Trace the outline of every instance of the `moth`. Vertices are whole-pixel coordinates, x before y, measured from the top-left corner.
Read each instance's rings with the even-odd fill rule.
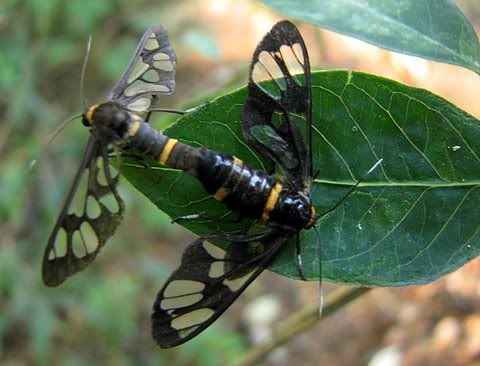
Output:
[[[84,113],[82,120],[92,133],[78,174],[47,246],[44,261],[44,281],[49,285],[57,285],[90,263],[121,221],[125,207],[116,190],[118,177],[111,174],[108,165],[108,152],[111,145],[134,149],[172,169],[182,170],[198,179],[206,191],[232,211],[238,212],[241,217],[252,218],[263,225],[261,231],[236,234],[214,233],[198,238],[184,252],[180,266],[170,277],[157,295],[152,314],[152,334],[159,347],[166,348],[181,344],[196,336],[216,320],[242,292],[272,261],[292,237],[296,237],[298,253],[300,230],[314,227],[317,217],[311,200],[312,164],[312,103],[310,66],[306,46],[297,28],[290,21],[281,21],[273,26],[256,48],[250,68],[248,94],[244,106],[242,118],[243,133],[248,143],[260,154],[264,156],[283,173],[283,178],[254,168],[236,157],[202,147],[194,147],[155,131],[147,122],[151,107],[157,95],[172,93],[175,59],[162,27],[153,27],[145,34],[126,74],[114,89],[110,99],[106,102],[88,107]],[[68,212],[81,177],[88,170],[87,191],[80,215]],[[113,196],[118,208],[114,210],[102,202],[107,195]],[[60,235],[66,236],[65,246],[56,247]],[[224,243],[224,251],[211,243]],[[100,183],[99,175],[103,173],[106,183]],[[77,254],[77,246],[84,250]],[[91,248],[90,239],[95,242]]]
[[[195,337],[216,320],[260,273],[267,267],[292,237],[296,237],[297,250],[299,254],[299,232],[315,226],[316,216],[310,194],[312,178],[312,105],[310,64],[306,46],[297,28],[290,21],[282,21],[274,25],[258,45],[253,55],[249,74],[248,93],[243,109],[242,124],[244,137],[253,148],[283,172],[283,178],[250,167],[237,158],[208,150],[178,147],[165,162],[170,166],[188,171],[199,179],[207,191],[233,211],[239,212],[241,216],[254,218],[265,226],[261,232],[230,235],[216,233],[198,238],[184,252],[180,265],[167,280],[158,294],[153,308],[152,321],[152,334],[159,347],[166,348],[179,345]],[[188,150],[190,158],[188,163],[177,163]],[[210,241],[223,242],[225,250],[220,249]]]
[[[124,217],[125,205],[118,192],[117,188],[119,177],[110,169],[109,158],[111,151],[125,144],[118,132],[100,124],[90,125],[88,121],[88,114],[92,107],[88,107],[83,116],[82,123],[90,128],[91,134],[85,148],[81,163],[48,241],[44,254],[42,271],[44,283],[48,286],[58,286],[69,277],[82,270],[93,261],[107,241],[112,236]],[[158,25],[149,28],[144,34],[126,72],[110,93],[108,100],[122,106],[124,111],[143,118],[147,121],[158,97],[174,93],[176,56],[169,42],[167,33],[162,26]]]

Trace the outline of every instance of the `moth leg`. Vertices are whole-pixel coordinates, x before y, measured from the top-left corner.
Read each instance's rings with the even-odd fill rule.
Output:
[[[126,150],[117,148],[116,151],[120,151],[121,153],[121,158],[129,158],[133,160],[146,169],[150,169],[152,167],[149,163],[142,155],[133,153],[131,152],[127,152]],[[108,157],[111,158],[115,157],[119,157],[119,155],[117,154],[112,154],[113,150],[116,150],[114,149],[110,150],[109,151]]]
[[[239,215],[238,217],[234,219],[223,217],[219,217],[211,216],[203,214],[194,214],[190,215],[180,216],[172,219],[171,223],[176,223],[183,220],[191,220],[202,219],[209,220],[217,222],[230,223],[240,223],[243,218],[243,216]]]
[[[303,264],[301,256],[300,237],[300,236],[297,232],[296,237],[296,262],[298,270],[300,277],[303,281],[307,281],[307,279],[303,271]]]

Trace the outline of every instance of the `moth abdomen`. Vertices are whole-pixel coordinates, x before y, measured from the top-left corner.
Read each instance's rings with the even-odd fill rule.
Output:
[[[155,158],[159,157],[164,149],[168,139],[168,137],[160,133],[154,129],[149,126],[146,122],[140,121],[136,121],[131,127],[129,131],[130,138],[129,145],[133,148],[137,149],[146,155]],[[138,127],[134,125],[138,122]]]
[[[199,167],[198,177],[205,189],[216,199],[223,202],[230,210],[239,212],[243,216],[255,218],[261,218],[266,204],[271,191],[277,183],[276,178],[262,171],[245,164],[238,158],[205,149],[203,156],[202,163]]]

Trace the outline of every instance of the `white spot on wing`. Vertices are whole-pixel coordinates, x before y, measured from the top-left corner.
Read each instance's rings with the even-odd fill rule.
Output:
[[[186,337],[193,332],[199,328],[199,326],[195,326],[190,328],[178,330],[178,334],[180,338],[184,338]]]
[[[151,36],[147,41],[145,44],[144,48],[149,51],[156,49],[160,47],[158,42],[153,33],[153,37]]]
[[[131,85],[127,87],[125,91],[125,95],[129,97],[132,96],[142,93],[152,93],[169,92],[170,90],[167,86],[154,84],[151,84],[137,80]]]
[[[252,272],[249,273],[241,277],[231,280],[225,279],[223,282],[224,285],[228,287],[233,292],[238,291],[249,278]]]
[[[153,59],[157,61],[166,60],[170,60],[170,56],[168,54],[161,52],[159,52],[153,55]]]
[[[88,195],[87,200],[87,210],[86,210],[88,218],[94,219],[99,217],[101,213],[101,210],[99,205],[97,201],[94,196],[90,195]]]
[[[108,193],[110,194],[105,195],[100,198],[100,203],[104,205],[110,212],[115,213],[119,212],[120,207],[113,193]]]
[[[218,247],[207,241],[204,241],[202,245],[203,245],[203,248],[207,251],[210,256],[216,259],[224,259],[225,255],[225,251],[222,249]]]
[[[61,228],[57,234],[57,236],[54,243],[54,258],[64,257],[67,253],[67,233],[65,229]]]
[[[89,254],[97,250],[99,246],[99,240],[97,236],[90,223],[86,222],[83,222],[80,227],[80,230],[85,241],[85,244],[87,248],[87,251]]]
[[[132,82],[141,76],[149,67],[149,66],[150,65],[146,64],[140,60],[138,60],[133,69],[128,79],[127,78],[127,83],[131,83]]]
[[[214,313],[214,310],[207,308],[202,308],[200,309],[194,310],[190,312],[173,319],[171,323],[171,327],[175,329],[182,329],[202,323],[209,319]]]
[[[189,280],[175,280],[170,282],[167,287],[163,293],[165,297],[175,297],[179,296],[188,295],[195,293],[202,292],[206,285],[201,282]]]
[[[173,71],[174,67],[174,65],[171,61],[165,60],[166,61],[161,60],[163,61],[154,61],[154,66],[159,69],[163,71]]]
[[[224,267],[225,267],[224,264],[226,264],[222,261],[217,261],[212,263],[209,270],[209,274],[208,274],[210,278],[217,278],[223,276],[225,272]]]
[[[286,45],[280,47],[280,52],[287,67],[290,73],[297,81],[300,85],[304,85],[304,82],[302,78],[304,74],[304,70],[300,61],[301,59],[303,62],[303,58],[297,60],[297,54],[293,51],[291,47]]]
[[[157,72],[153,69],[152,69],[148,71],[141,77],[146,81],[154,83],[159,81],[159,76]]]
[[[150,103],[151,103],[149,98],[139,98],[127,105],[127,108],[133,111],[145,111],[149,109],[150,107]]]
[[[252,73],[252,77],[255,83],[266,93],[274,98],[279,99],[281,96],[281,91],[286,89],[286,84],[281,71],[278,65],[269,52],[263,50],[258,57],[258,60],[255,64]],[[263,81],[269,81],[273,79],[276,79],[276,81],[268,84],[263,83]]]
[[[197,294],[193,294],[179,297],[171,298],[164,298],[161,302],[160,306],[163,310],[176,309],[192,305],[196,303],[202,299],[203,297],[201,293],[195,293]]]
[[[74,255],[78,258],[82,258],[86,256],[87,254],[86,248],[82,238],[79,230],[77,230],[73,233],[72,240],[72,248]]]

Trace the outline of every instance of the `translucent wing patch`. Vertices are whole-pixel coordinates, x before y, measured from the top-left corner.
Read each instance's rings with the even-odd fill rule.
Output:
[[[309,58],[303,39],[295,26],[288,21],[281,21],[275,25],[259,44],[254,53],[251,64],[247,98],[244,107],[242,119],[243,132],[248,142],[261,154],[267,157],[274,163],[279,165],[295,189],[301,191],[308,191],[312,174],[311,151],[311,80]],[[283,141],[282,149],[275,145],[275,141]]]
[[[88,142],[84,157],[64,206],[48,241],[43,260],[43,281],[48,286],[57,286],[64,282],[67,278],[84,269],[97,255],[106,242],[113,234],[123,218],[124,212],[124,204],[117,191],[118,175],[113,178],[108,161],[107,150],[96,137],[92,136]]]
[[[204,238],[200,238],[191,244],[184,252],[180,267],[172,274],[158,294],[153,308],[152,321],[152,336],[160,347],[167,348],[181,344],[196,336],[216,320],[257,276],[261,273],[286,241],[288,237],[283,234],[273,233],[260,239],[246,236],[242,239],[230,242],[225,252],[210,243]]]
[[[118,101],[127,108],[135,112],[147,112],[152,105],[156,97],[160,95],[169,95],[175,92],[175,74],[176,56],[169,42],[167,33],[162,26],[158,25],[149,28],[144,34],[131,62],[125,74],[112,91],[110,98],[112,100]]]

